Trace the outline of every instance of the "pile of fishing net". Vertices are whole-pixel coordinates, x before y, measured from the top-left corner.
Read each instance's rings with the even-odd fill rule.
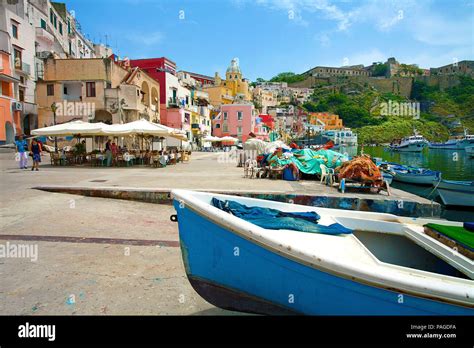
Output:
[[[360,156],[355,156],[352,160],[345,162],[340,166],[336,170],[339,180],[345,179],[355,181],[361,182],[372,186],[379,187],[383,185],[383,179],[382,174],[380,170],[372,160],[370,156],[366,155],[362,155]]]

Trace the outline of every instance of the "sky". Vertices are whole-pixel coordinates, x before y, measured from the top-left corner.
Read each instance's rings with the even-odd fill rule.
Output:
[[[179,70],[185,70],[212,76],[217,70],[222,77],[232,58],[238,58],[243,75],[253,81],[258,77],[269,79],[281,72],[301,73],[315,66],[338,66],[362,64],[367,65],[394,57],[401,63],[416,64],[423,68],[436,67],[467,59],[474,60],[474,0],[227,0],[64,0],[69,11],[73,10],[85,34],[93,41],[99,43],[108,43],[121,58],[127,57],[131,59],[160,57],[164,56],[176,62]]]

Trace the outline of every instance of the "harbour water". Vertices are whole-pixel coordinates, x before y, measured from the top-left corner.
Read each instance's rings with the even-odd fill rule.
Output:
[[[375,147],[364,147],[363,151],[371,156],[381,158],[386,161],[435,170],[442,172],[442,179],[455,180],[474,180],[474,158],[469,158],[464,150],[425,149],[420,153],[403,153],[390,151],[380,145]],[[421,186],[401,183],[393,181],[392,186],[426,198],[440,202],[436,192],[432,186]],[[458,206],[454,209],[443,208],[442,217],[449,220],[464,221],[474,221],[474,210],[461,210]],[[358,153],[362,150],[359,146]]]

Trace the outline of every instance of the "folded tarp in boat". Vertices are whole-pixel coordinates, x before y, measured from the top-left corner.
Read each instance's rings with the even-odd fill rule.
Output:
[[[425,233],[435,238],[444,244],[452,248],[456,248],[458,252],[470,258],[470,259],[474,259],[474,232],[468,230],[463,227],[459,226],[449,226],[438,224],[429,223],[429,224],[424,225]]]
[[[326,226],[318,224],[320,216],[315,212],[285,212],[274,209],[259,207],[248,207],[237,202],[228,200],[223,201],[213,197],[212,202],[213,206],[242,219],[263,228],[275,230],[281,229],[292,230],[303,232],[318,233],[335,235],[342,234],[349,234],[353,232],[351,229],[346,228],[340,224],[336,223]]]

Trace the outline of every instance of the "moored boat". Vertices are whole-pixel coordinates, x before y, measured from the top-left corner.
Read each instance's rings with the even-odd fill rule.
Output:
[[[448,206],[457,206],[474,207],[474,181],[465,181],[443,180],[439,181],[437,180],[432,182],[433,183],[443,203]]]
[[[404,166],[391,166],[390,168],[394,175],[393,180],[400,182],[418,185],[432,185],[433,181],[439,181],[441,177],[441,172],[428,169],[412,167]]]
[[[425,147],[426,147],[428,142],[427,141],[423,136],[419,135],[415,135],[407,137],[406,137],[401,140],[400,143],[396,144],[391,144],[389,148],[394,151],[403,152],[422,152]]]
[[[221,308],[246,312],[271,314],[350,315],[474,315],[474,262],[424,233],[424,225],[438,220],[406,218],[385,214],[311,207],[235,196],[180,190],[172,190],[177,215],[182,255],[188,279],[196,291],[207,301]],[[307,219],[307,215],[319,215],[317,233],[262,227],[260,223],[275,224],[277,220],[255,221],[255,213],[266,209],[281,213],[284,222],[294,230],[293,224],[287,222],[288,215],[295,214]],[[253,218],[252,222],[225,211],[235,206],[244,206],[241,212],[249,212]],[[447,225],[459,227],[459,223],[443,221]]]
[[[390,186],[393,180],[393,175],[392,175],[389,173],[383,171],[381,172],[382,174],[383,180],[389,184]]]
[[[473,146],[469,146],[465,148],[465,150],[468,156],[470,157],[474,157],[474,144]]]
[[[465,149],[470,146],[474,146],[474,135],[467,134],[467,130],[465,130],[464,134],[465,135],[461,136],[454,137],[443,143],[432,143],[430,142],[428,146],[431,149],[447,149],[451,150],[462,149],[460,150]]]

